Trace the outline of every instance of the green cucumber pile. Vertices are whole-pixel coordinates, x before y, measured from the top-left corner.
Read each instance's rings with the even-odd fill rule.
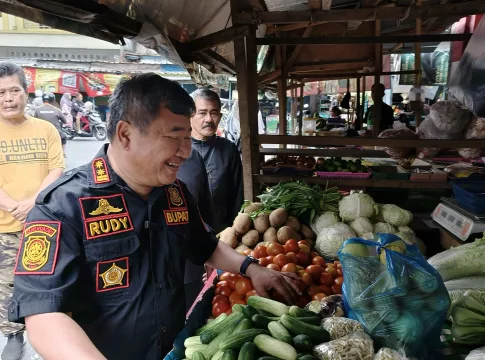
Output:
[[[196,335],[185,340],[185,358],[191,360],[315,360],[312,351],[313,347],[330,340],[330,335],[321,325],[320,319],[312,312],[304,310],[296,306],[289,306],[273,300],[257,296],[248,297],[248,305],[235,304],[231,315],[222,314],[214,320],[197,331]]]

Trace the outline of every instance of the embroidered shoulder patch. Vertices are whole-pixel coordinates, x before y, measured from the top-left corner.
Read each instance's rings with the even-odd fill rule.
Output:
[[[96,282],[96,292],[103,292],[123,288],[129,287],[129,257],[125,257],[107,261],[97,262]]]
[[[54,273],[57,260],[61,227],[61,222],[57,221],[39,221],[25,224],[22,236],[21,245],[17,257],[14,273],[17,275],[28,275],[32,274],[39,275],[50,275]]]
[[[189,223],[189,215],[185,198],[183,191],[177,179],[178,187],[173,185],[169,186],[165,188],[168,204],[168,210],[163,211],[165,219],[167,225],[181,225]]]
[[[93,160],[91,165],[92,169],[93,177],[95,183],[98,184],[107,183],[111,181],[110,178],[109,172],[105,159],[101,158],[97,158]]]
[[[133,230],[133,226],[131,218],[129,214],[123,194],[79,198],[84,223],[86,238],[88,240]]]

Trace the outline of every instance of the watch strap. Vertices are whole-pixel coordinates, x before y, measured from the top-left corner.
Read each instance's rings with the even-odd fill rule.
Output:
[[[241,265],[240,270],[240,275],[247,277],[246,272],[250,264],[255,263],[259,263],[259,261],[253,257],[251,256],[246,256],[246,257]]]

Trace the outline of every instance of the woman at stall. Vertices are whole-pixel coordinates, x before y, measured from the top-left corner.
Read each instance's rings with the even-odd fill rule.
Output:
[[[71,113],[72,111],[72,104],[71,99],[72,97],[70,93],[66,92],[67,93],[64,93],[60,101],[61,111],[67,121],[67,126],[72,127],[73,122],[73,118]]]

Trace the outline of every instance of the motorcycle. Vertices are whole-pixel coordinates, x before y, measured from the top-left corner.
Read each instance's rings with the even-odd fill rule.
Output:
[[[82,115],[80,119],[81,125],[81,132],[79,133],[76,131],[74,123],[72,128],[67,126],[60,127],[69,141],[76,137],[94,137],[100,141],[105,141],[107,137],[107,131],[106,124],[102,120],[98,112],[94,107],[91,102],[86,102],[84,106],[84,110]]]

